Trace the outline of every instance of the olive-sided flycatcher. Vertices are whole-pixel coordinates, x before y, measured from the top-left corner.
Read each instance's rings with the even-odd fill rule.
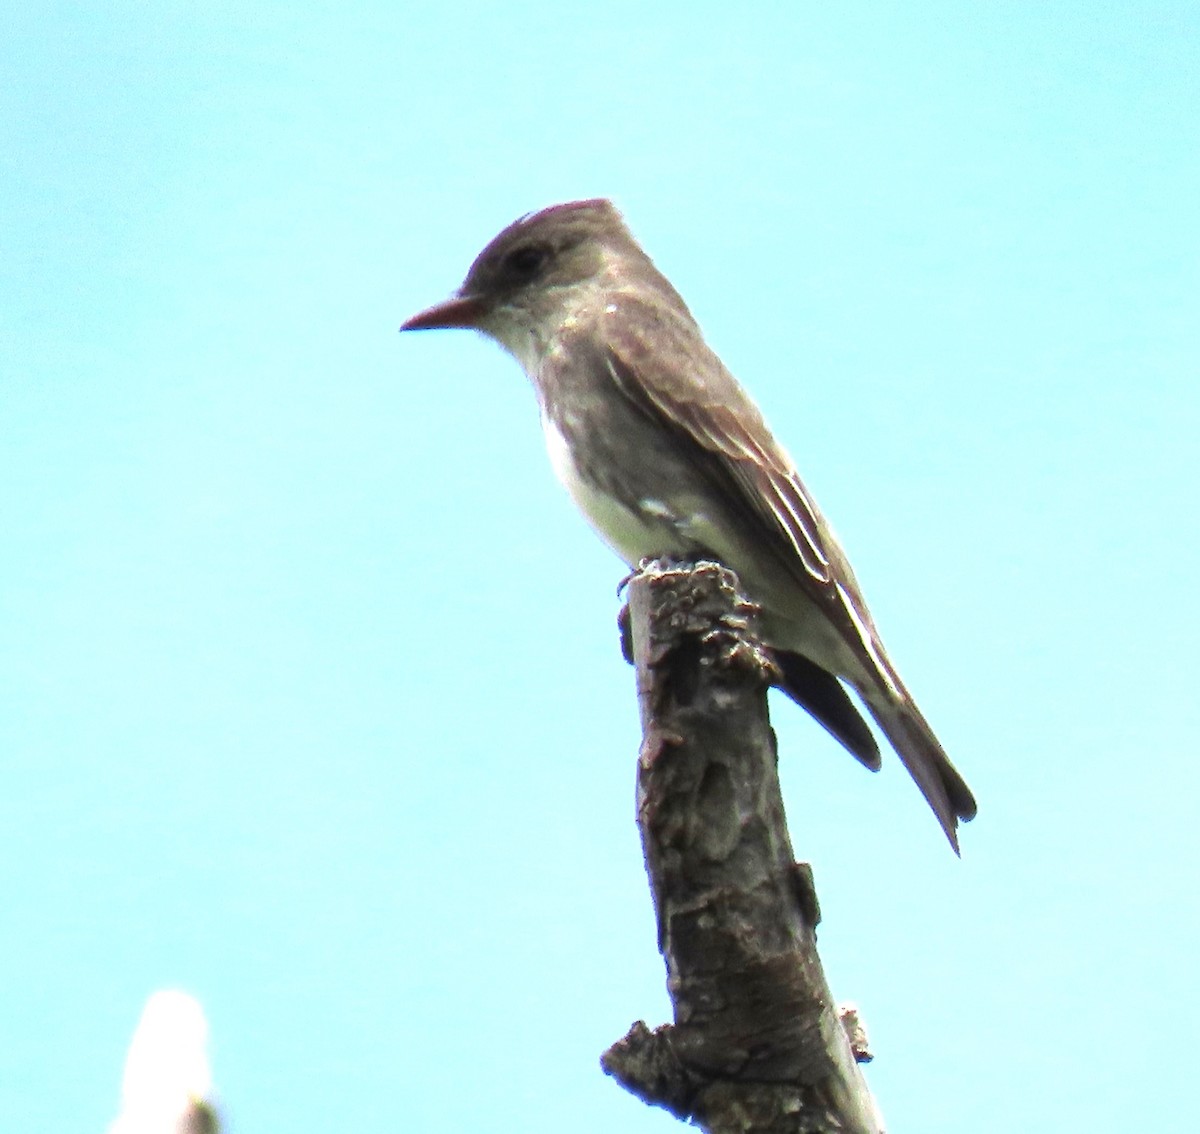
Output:
[[[476,328],[515,355],[536,389],[549,456],[557,475],[592,525],[631,567],[649,557],[713,558],[735,570],[748,596],[762,608],[761,629],[781,669],[783,689],[867,767],[879,769],[877,742],[841,682],[856,691],[924,794],[957,853],[957,821],[973,818],[977,804],[910,695],[886,651],[846,557],[783,447],[775,440],[753,402],[708,346],[682,298],[642,250],[611,203],[597,199],[554,206],[514,222],[481,251],[456,295],[404,322],[402,329]]]

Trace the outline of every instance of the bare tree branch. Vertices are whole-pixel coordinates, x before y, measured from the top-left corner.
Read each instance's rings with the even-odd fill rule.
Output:
[[[632,639],[643,734],[638,771],[638,816],[676,1021],[652,1031],[640,1022],[602,1057],[604,1069],[642,1099],[695,1122],[710,1134],[788,1134],[838,1132],[881,1134],[881,1125],[820,966],[813,933],[819,914],[810,869],[795,863],[785,823],[766,699],[774,664],[754,633],[755,609],[738,594],[735,575],[715,562],[681,566],[660,562],[642,566],[628,588]]]

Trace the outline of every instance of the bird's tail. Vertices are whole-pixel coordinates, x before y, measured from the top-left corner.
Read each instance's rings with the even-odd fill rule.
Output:
[[[958,820],[968,821],[976,815],[977,807],[973,794],[951,762],[922,714],[906,691],[902,689],[899,698],[881,690],[864,698],[873,717],[887,737],[936,815],[955,853],[960,853],[957,835]]]

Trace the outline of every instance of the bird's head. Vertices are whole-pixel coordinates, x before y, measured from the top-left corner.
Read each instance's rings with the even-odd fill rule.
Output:
[[[518,219],[493,239],[476,258],[459,290],[448,299],[406,320],[401,331],[441,328],[472,328],[484,332],[510,350],[529,369],[533,357],[561,326],[572,311],[589,297],[601,299],[607,287],[619,285],[622,265],[633,259],[649,264],[615,207],[605,199],[592,199],[553,206]]]

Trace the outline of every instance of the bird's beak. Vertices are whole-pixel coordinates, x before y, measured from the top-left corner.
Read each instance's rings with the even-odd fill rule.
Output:
[[[416,330],[447,328],[477,328],[487,309],[487,305],[479,296],[459,293],[413,316],[404,322],[400,328],[400,332]]]

